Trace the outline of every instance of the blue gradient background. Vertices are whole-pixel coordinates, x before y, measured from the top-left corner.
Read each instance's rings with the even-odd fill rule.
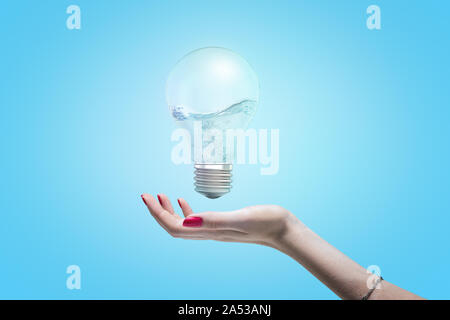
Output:
[[[182,299],[334,299],[338,298],[292,259],[272,249],[254,245],[173,239],[147,214],[139,194],[164,192],[173,200],[180,196],[188,199],[195,210],[230,210],[253,204],[274,203],[288,208],[317,233],[365,267],[378,264],[385,279],[427,298],[448,299],[450,254],[449,85],[449,4],[441,1],[243,1],[5,1],[0,11],[1,58],[0,63],[1,149],[0,298],[79,299],[115,298]],[[276,176],[260,176],[258,166],[236,166],[233,193],[217,200],[209,200],[193,192],[191,166],[175,166],[170,159],[170,135],[175,126],[167,110],[164,93],[165,78],[177,59],[191,50],[210,45],[227,47],[243,55],[253,66],[260,78],[261,104],[251,128],[280,128],[280,170]],[[373,3],[381,6],[382,30],[370,32],[366,27],[366,8]],[[66,289],[66,267],[72,263],[82,267],[82,290]],[[82,30],[67,30],[65,9],[72,3],[81,6]]]

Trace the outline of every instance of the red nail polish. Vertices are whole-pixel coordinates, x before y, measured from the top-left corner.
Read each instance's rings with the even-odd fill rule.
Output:
[[[157,195],[159,203],[162,205],[161,196],[159,194]]]
[[[203,221],[201,217],[186,217],[183,222],[183,226],[190,227],[198,227],[202,226]]]
[[[145,205],[147,205],[146,201],[143,195],[141,195],[141,197]]]
[[[179,206],[182,207],[180,200],[181,199],[177,199]]]

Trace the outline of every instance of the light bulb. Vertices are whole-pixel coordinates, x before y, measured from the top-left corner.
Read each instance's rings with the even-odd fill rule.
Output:
[[[170,112],[177,122],[190,130],[191,136],[195,136],[195,130],[201,128],[201,139],[197,139],[201,146],[192,138],[195,173],[195,190],[209,198],[217,198],[229,192],[231,188],[231,176],[233,157],[234,153],[227,150],[225,141],[228,129],[245,129],[255,113],[259,97],[259,88],[257,75],[247,61],[237,54],[230,50],[216,47],[209,47],[196,50],[184,56],[174,67],[168,77],[166,88],[166,97]],[[211,133],[221,133],[223,140],[212,156],[207,153],[217,136]]]

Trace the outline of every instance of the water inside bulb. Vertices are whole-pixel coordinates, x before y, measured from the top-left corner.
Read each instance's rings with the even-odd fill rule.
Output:
[[[232,162],[233,153],[230,154],[226,148],[226,133],[228,129],[246,129],[251,120],[256,112],[257,106],[257,101],[253,100],[244,100],[240,102],[213,113],[194,113],[188,107],[179,105],[169,107],[172,115],[177,121],[182,122],[184,127],[188,129],[192,136],[193,128],[193,123],[197,121],[201,122],[202,134],[202,147],[205,148],[215,142],[216,137],[204,134],[213,129],[218,130],[222,133],[222,156],[205,162],[222,163],[228,163]],[[192,138],[192,143],[195,141]]]

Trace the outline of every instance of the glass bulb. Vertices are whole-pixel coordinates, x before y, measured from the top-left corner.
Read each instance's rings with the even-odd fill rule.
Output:
[[[183,57],[175,66],[169,75],[166,87],[166,97],[170,112],[177,122],[191,132],[191,137],[195,136],[194,131],[196,125],[201,127],[201,152],[195,151],[195,139],[191,139],[193,145],[195,165],[195,181],[196,191],[210,198],[217,198],[230,191],[231,185],[231,174],[233,153],[226,149],[226,138],[228,129],[245,129],[256,111],[259,95],[258,77],[246,60],[231,50],[215,47],[209,47],[196,50]],[[206,152],[209,147],[216,142],[217,136],[210,132],[221,133],[222,142],[212,155]]]

